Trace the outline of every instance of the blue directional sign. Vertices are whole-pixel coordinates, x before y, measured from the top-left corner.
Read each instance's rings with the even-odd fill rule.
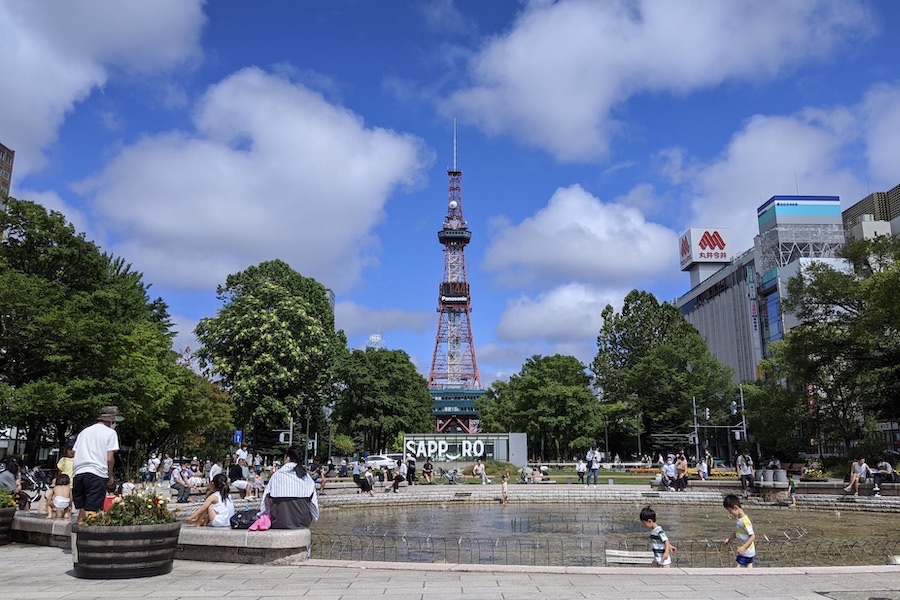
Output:
[[[239,444],[242,442],[243,436],[243,431],[241,430],[235,430],[234,432],[233,441],[235,444]]]

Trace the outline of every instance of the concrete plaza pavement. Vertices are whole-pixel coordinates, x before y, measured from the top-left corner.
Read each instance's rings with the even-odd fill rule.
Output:
[[[276,599],[300,597],[352,600],[387,598],[392,600],[595,599],[633,600],[678,598],[699,600],[763,598],[773,600],[900,600],[900,566],[733,569],[670,569],[595,567],[541,567],[433,564],[410,564],[311,560],[303,566],[274,566],[176,561],[172,574],[134,580],[84,580],[73,577],[71,552],[57,548],[13,543],[0,548],[0,598],[14,600],[136,598],[171,600],[185,598]]]

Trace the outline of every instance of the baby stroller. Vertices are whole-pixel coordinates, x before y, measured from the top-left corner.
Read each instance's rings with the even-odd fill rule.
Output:
[[[38,477],[30,470],[24,469],[20,472],[20,476],[22,483],[22,487],[18,501],[18,506],[20,510],[29,510],[32,504],[37,504],[49,487],[45,477]]]

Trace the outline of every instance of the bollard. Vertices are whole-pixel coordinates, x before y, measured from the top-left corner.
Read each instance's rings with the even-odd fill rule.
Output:
[[[612,486],[613,484],[614,486],[614,478],[609,478],[608,481],[608,485]]]

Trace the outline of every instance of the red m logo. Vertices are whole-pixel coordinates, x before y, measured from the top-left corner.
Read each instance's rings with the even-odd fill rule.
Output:
[[[681,256],[684,257],[690,253],[690,243],[687,236],[683,236],[680,241],[680,248]]]
[[[709,231],[705,231],[699,243],[700,248],[704,250],[713,249],[717,249],[724,250],[726,245],[718,231],[714,231],[711,235]]]

